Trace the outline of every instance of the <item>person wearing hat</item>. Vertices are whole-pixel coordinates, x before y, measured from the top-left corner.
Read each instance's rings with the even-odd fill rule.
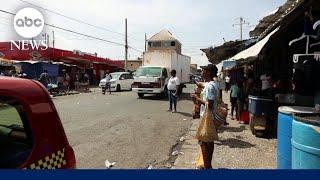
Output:
[[[202,92],[201,93],[200,98],[195,95],[191,96],[202,104],[200,110],[200,116],[204,116],[205,105],[207,104],[209,109],[211,109],[214,113],[214,109],[217,103],[217,99],[218,91],[215,86],[215,84],[213,80],[213,78],[217,76],[217,74],[218,70],[216,66],[212,64],[202,67],[203,71],[202,72],[202,77],[205,81],[204,88]],[[212,169],[212,165],[211,165],[214,148],[214,142],[205,142],[199,141],[203,158],[204,164],[204,169]],[[201,86],[199,83],[196,85]]]

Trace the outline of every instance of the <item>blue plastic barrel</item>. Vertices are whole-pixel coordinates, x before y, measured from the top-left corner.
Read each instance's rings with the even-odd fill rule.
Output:
[[[294,117],[292,128],[292,169],[320,169],[320,115],[298,115]]]
[[[278,135],[277,156],[277,165],[278,169],[291,169],[292,167],[292,147],[291,143],[292,133],[292,129],[293,115],[296,114],[311,114],[316,113],[315,109],[313,108],[308,107],[290,106],[283,106],[278,109]]]

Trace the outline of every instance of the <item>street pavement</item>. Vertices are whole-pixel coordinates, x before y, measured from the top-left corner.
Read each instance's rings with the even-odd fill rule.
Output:
[[[156,168],[170,168],[176,158],[171,156],[173,150],[178,150],[181,145],[179,139],[187,133],[192,123],[191,117],[192,103],[188,94],[183,94],[178,103],[178,113],[167,112],[168,106],[168,100],[153,96],[147,96],[143,99],[139,99],[136,94],[130,91],[122,92],[112,92],[112,95],[102,95],[101,90],[97,88],[90,93],[85,93],[74,95],[58,97],[53,98],[54,103],[58,111],[69,141],[75,152],[77,163],[77,168],[105,168],[105,161],[116,162],[114,169],[133,168],[141,169],[149,167]],[[192,86],[188,86],[187,92],[192,91]]]

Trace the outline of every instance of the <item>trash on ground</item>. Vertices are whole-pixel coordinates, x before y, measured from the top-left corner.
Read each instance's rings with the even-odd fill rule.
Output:
[[[185,154],[182,152],[180,152],[176,150],[172,152],[172,156],[183,155]]]
[[[172,156],[177,156],[179,153],[179,151],[175,150],[177,151],[173,151],[172,154]]]
[[[106,160],[105,163],[106,168],[109,169],[115,165],[117,163],[114,162],[110,163],[109,160]]]
[[[185,139],[185,137],[182,137],[178,140],[181,142],[183,142]]]

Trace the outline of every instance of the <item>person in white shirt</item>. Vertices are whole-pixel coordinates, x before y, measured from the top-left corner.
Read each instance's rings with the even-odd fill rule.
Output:
[[[109,94],[111,94],[111,81],[110,81],[112,78],[111,73],[110,75],[109,70],[107,70],[106,73],[105,77],[106,81],[106,84],[104,88],[103,87],[103,92],[101,93],[105,94],[107,87],[109,91]]]
[[[262,81],[262,89],[261,89],[262,91],[270,89],[272,87],[271,76],[272,75],[264,74],[260,76],[260,80]]]
[[[172,113],[176,113],[177,111],[177,95],[178,89],[180,85],[180,81],[178,77],[176,77],[176,70],[172,70],[171,73],[171,78],[169,79],[167,87],[168,91],[169,103],[169,107],[168,111],[172,111]]]
[[[273,96],[272,83],[272,75],[268,73],[264,74],[260,76],[261,83],[262,81],[261,94],[263,96],[271,97]]]

